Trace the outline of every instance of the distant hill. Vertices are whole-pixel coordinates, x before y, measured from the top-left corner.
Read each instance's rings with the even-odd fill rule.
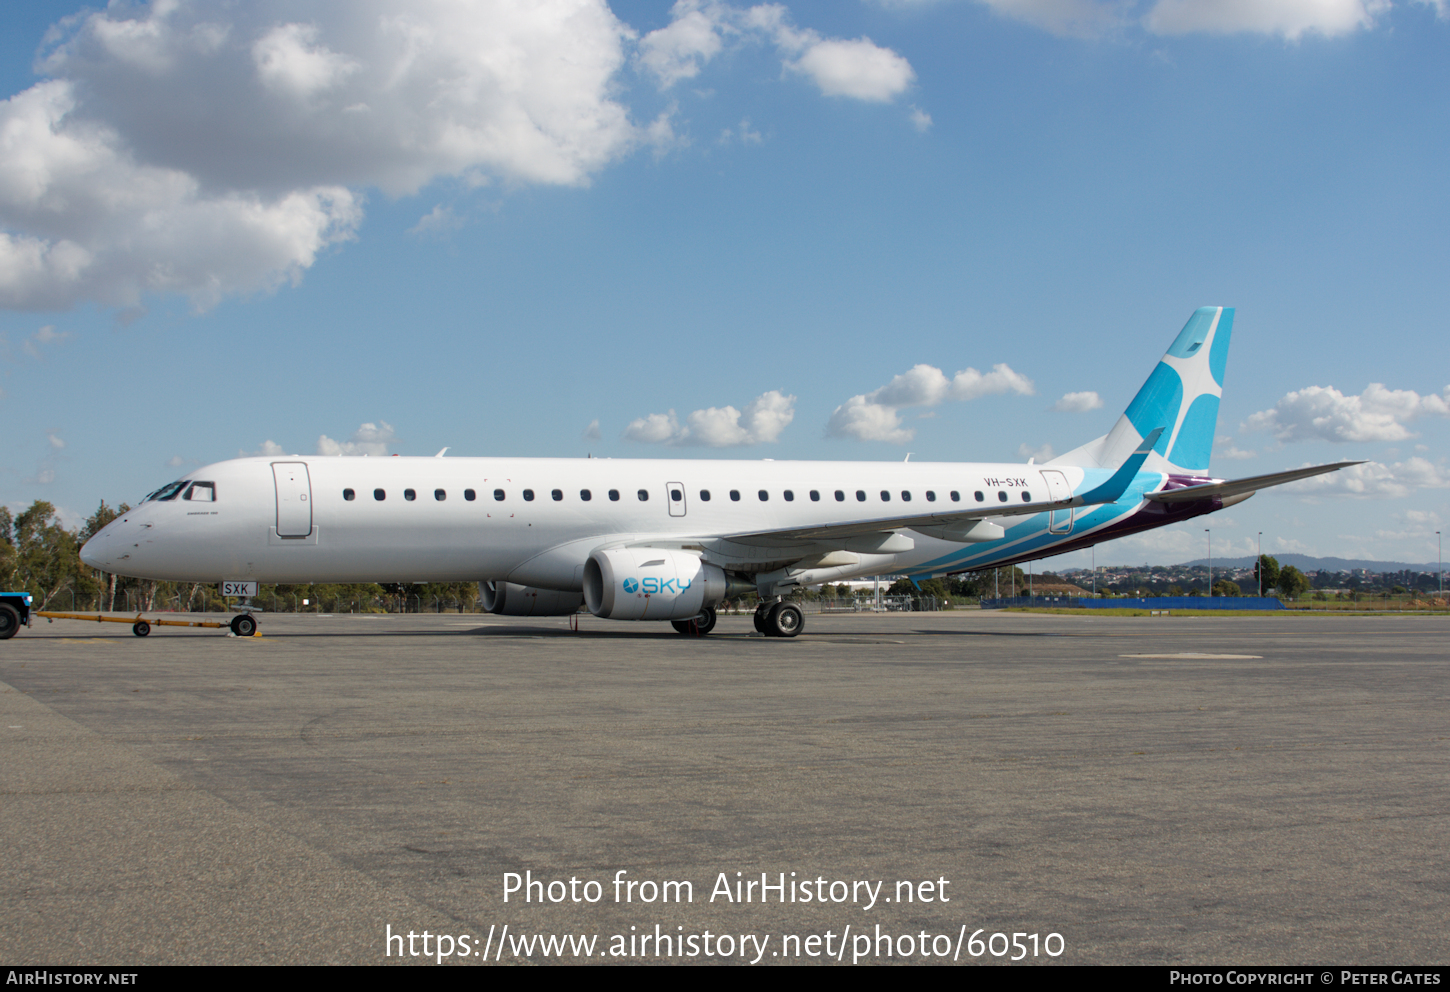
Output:
[[[1319,558],[1295,553],[1272,554],[1281,566],[1291,565],[1305,572],[1322,570],[1335,571],[1347,571],[1353,569],[1365,569],[1375,573],[1405,571],[1436,573],[1437,563],[1418,564],[1332,557]],[[1247,569],[1253,567],[1255,560],[1254,555],[1226,559],[1214,558],[1211,564],[1216,567]],[[1202,567],[1210,563],[1204,557],[1183,563],[1181,567]],[[1450,566],[1445,569],[1450,575]]]

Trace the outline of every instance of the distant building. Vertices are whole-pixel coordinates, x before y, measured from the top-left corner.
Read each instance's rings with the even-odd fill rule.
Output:
[[[1033,594],[1038,597],[1054,598],[1059,597],[1090,596],[1090,591],[1074,584],[1066,583],[1045,583],[1037,582],[1032,585]]]

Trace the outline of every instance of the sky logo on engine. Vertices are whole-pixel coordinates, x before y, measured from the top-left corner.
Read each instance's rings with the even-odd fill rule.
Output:
[[[647,577],[642,580],[631,578],[624,579],[621,586],[625,592],[631,594],[641,590],[646,594],[683,594],[693,585],[693,581],[687,581],[679,579],[662,579],[654,577]]]

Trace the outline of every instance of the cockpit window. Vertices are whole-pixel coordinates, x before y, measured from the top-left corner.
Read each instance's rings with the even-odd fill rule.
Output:
[[[171,483],[149,494],[142,502],[157,501],[167,501],[175,499],[180,492],[187,486],[190,480],[184,480]]]
[[[215,502],[215,484],[211,482],[194,482],[184,495],[183,499],[188,501]]]

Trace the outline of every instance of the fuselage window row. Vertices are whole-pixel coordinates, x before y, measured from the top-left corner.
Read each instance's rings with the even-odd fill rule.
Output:
[[[202,501],[214,501],[214,487],[208,483],[199,483],[185,497]],[[672,502],[684,502],[684,492],[672,487],[667,493]],[[447,500],[447,490],[438,487],[433,493],[435,501],[441,502]],[[520,493],[526,502],[534,501],[536,495],[534,489],[524,489]],[[344,501],[354,501],[356,497],[355,489],[345,487],[343,494]],[[564,501],[563,490],[553,489],[549,494],[554,502]],[[578,494],[581,501],[588,502],[592,500],[592,490],[581,489]],[[374,499],[380,502],[386,500],[386,490],[379,488],[373,490]],[[845,502],[848,496],[844,490],[834,490],[833,497],[838,502]],[[476,490],[464,489],[464,500],[471,502],[477,499]],[[506,492],[502,489],[494,489],[493,494],[495,501],[506,501]],[[698,492],[702,502],[709,502],[712,498],[710,489],[703,489]],[[637,495],[639,502],[649,501],[649,490],[639,488]],[[794,490],[782,490],[782,498],[789,503],[795,500]],[[416,491],[410,488],[404,490],[404,499],[413,502],[416,498]],[[928,490],[923,494],[928,502],[937,502],[937,491]],[[758,491],[758,501],[767,502],[770,498],[769,490],[762,489]],[[899,497],[904,502],[909,502],[914,498],[910,490],[902,490]],[[858,502],[867,502],[867,492],[858,489],[854,494]],[[880,495],[881,502],[890,502],[893,496],[889,490],[881,490]],[[607,496],[612,501],[620,501],[620,490],[610,489]],[[729,490],[729,497],[734,503],[741,500],[740,490]],[[821,500],[821,491],[809,490],[809,497],[814,503]],[[953,490],[948,493],[952,502],[961,502],[961,492]],[[986,498],[983,490],[972,493],[976,502],[983,502]],[[1007,492],[998,490],[997,497],[1000,502],[1010,501]],[[1021,491],[1022,502],[1031,502],[1031,492]]]

